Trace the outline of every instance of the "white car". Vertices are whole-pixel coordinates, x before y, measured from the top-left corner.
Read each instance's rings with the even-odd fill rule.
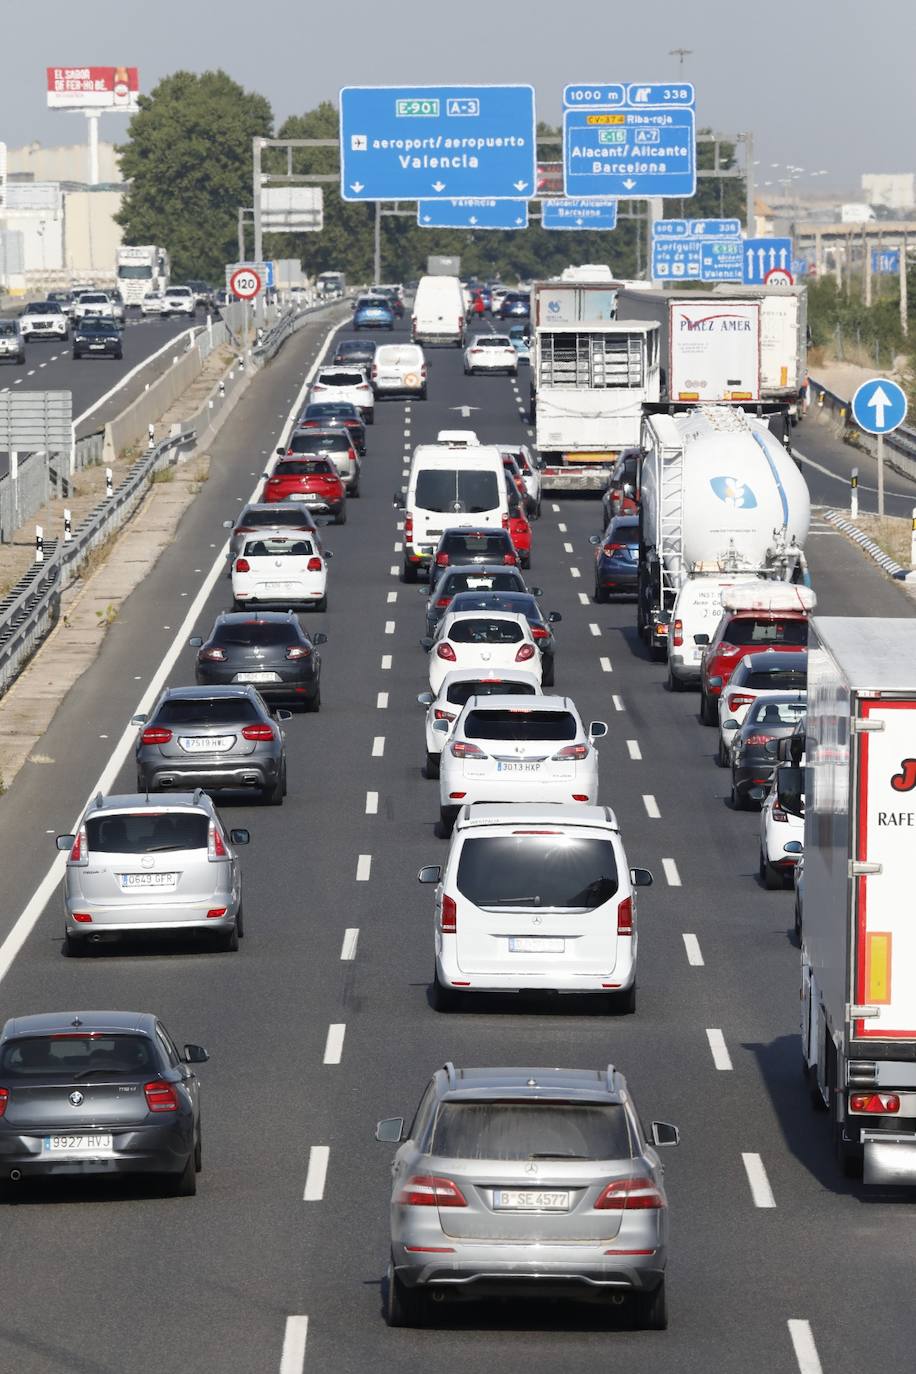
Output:
[[[542,675],[541,656],[525,615],[507,612],[459,613],[448,611],[440,621],[434,641],[422,641],[424,648],[429,647],[429,682],[431,691],[437,695],[447,673],[462,668],[472,668],[497,673],[506,668],[522,668],[533,675],[540,685]]]
[[[166,313],[166,308],[164,294],[160,292],[148,292],[143,297],[140,304],[140,311],[142,316],[160,316]]]
[[[495,373],[500,371],[515,376],[518,371],[518,355],[508,335],[490,334],[479,334],[472,338],[464,354],[464,371],[466,375],[473,375],[479,372]]]
[[[55,302],[32,302],[26,306],[19,320],[22,335],[27,340],[43,338],[65,340],[69,337],[69,318],[61,305]]]
[[[386,394],[416,396],[421,400],[427,400],[427,363],[422,349],[419,345],[411,343],[381,344],[377,349],[371,366],[370,379],[377,396]]]
[[[345,366],[329,366],[320,368],[310,390],[308,402],[331,401],[350,403],[358,409],[367,425],[374,423],[374,413],[375,397],[365,369]]]
[[[501,286],[491,288],[490,294],[491,302],[491,315],[496,316],[503,301],[507,294],[509,294],[510,288]]]
[[[442,445],[451,448],[475,448],[481,446],[481,442],[475,431],[468,429],[454,429],[450,430],[438,430],[435,445]]]
[[[108,292],[90,291],[84,291],[79,294],[73,312],[74,320],[79,321],[87,316],[95,315],[113,319],[115,315],[114,304]]]
[[[511,696],[495,701],[472,695],[454,725],[440,761],[440,822],[449,831],[461,806],[481,802],[597,804],[598,758],[594,742],[607,733],[607,723],[592,720],[586,729],[572,700],[563,696],[544,696],[532,702],[527,696]]]
[[[541,991],[565,994],[597,994],[618,1012],[633,1013],[636,1005],[637,937],[636,887],[652,885],[652,874],[646,869],[630,868],[613,811],[606,807],[527,804],[467,806],[458,815],[445,865],[420,869],[419,880],[436,886],[434,923],[435,953],[434,1007],[443,1012],[476,994]]]
[[[196,298],[193,290],[188,286],[177,285],[168,287],[164,294],[163,309],[162,313],[168,315],[185,315],[193,318],[196,312]]]
[[[731,767],[731,750],[750,707],[760,696],[788,691],[805,691],[807,682],[807,652],[803,647],[795,651],[787,650],[767,650],[743,656],[719,698],[718,705],[719,738],[716,762],[723,767]]]
[[[497,446],[502,454],[511,456],[520,470],[526,493],[529,512],[536,518],[540,517],[542,487],[540,471],[527,445],[505,445],[501,444]]]
[[[803,852],[804,840],[804,789],[805,767],[803,757],[799,764],[783,763],[775,770],[769,791],[761,803],[759,877],[764,886],[770,890],[792,885],[796,866]]]
[[[437,695],[427,691],[418,695],[417,702],[427,708],[425,724],[426,743],[425,776],[431,779],[439,778],[440,758],[456,720],[470,697],[541,696],[542,686],[533,675],[524,671],[504,670],[497,675],[485,675],[478,669],[464,669],[446,673]]]
[[[237,610],[249,605],[290,607],[302,604],[323,612],[327,607],[327,560],[331,554],[322,551],[317,540],[305,534],[278,529],[261,531],[245,540],[240,554],[233,563],[231,575],[233,599]]]

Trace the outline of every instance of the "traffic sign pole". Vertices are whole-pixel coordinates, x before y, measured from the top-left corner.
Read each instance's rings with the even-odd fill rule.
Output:
[[[879,434],[877,438],[877,478],[878,500],[878,517],[883,519],[885,511],[884,488],[884,438],[883,434]]]
[[[850,516],[854,522],[858,516],[858,467],[854,466],[851,471],[851,481]]]

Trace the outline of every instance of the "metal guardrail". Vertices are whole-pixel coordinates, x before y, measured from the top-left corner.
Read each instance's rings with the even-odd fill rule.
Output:
[[[812,377],[809,381],[810,406],[827,409],[838,416],[845,429],[853,432],[858,445],[875,456],[875,437],[859,429],[851,418],[851,401],[836,394]],[[890,457],[885,450],[885,460],[902,475],[916,479],[916,428],[901,426],[895,431],[885,436],[885,448],[892,451]]]

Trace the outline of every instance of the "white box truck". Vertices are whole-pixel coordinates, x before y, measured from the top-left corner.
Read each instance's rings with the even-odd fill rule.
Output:
[[[850,1176],[863,1172],[866,1185],[916,1184],[916,922],[913,918],[913,857],[916,838],[916,619],[816,618],[810,623],[806,733],[804,880],[801,929],[801,1041],[814,1104],[828,1111],[839,1165]]]
[[[151,245],[122,245],[117,249],[116,266],[116,285],[122,296],[125,306],[139,307],[146,293],[165,292],[170,284],[170,268],[169,255],[164,248]]]

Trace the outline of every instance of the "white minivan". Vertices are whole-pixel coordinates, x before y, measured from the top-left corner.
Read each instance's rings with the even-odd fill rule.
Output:
[[[425,276],[420,279],[414,300],[412,315],[412,338],[415,343],[443,344],[461,347],[463,343],[464,319],[464,302],[459,278],[451,276]]]
[[[439,538],[446,529],[486,526],[508,528],[508,495],[502,457],[494,446],[462,447],[456,450],[443,445],[418,445],[414,453],[406,493],[395,493],[394,506],[405,511],[402,581],[415,582],[419,572],[428,569]]]
[[[704,634],[711,638],[723,614],[722,593],[737,585],[759,580],[753,575],[710,573],[700,573],[688,578],[678,593],[671,615],[668,640],[668,688],[673,691],[681,691],[688,685],[696,685],[700,682],[703,647],[695,642],[695,635]]]
[[[427,400],[427,365],[422,348],[416,343],[393,343],[380,345],[376,350],[371,367],[370,380],[376,395],[412,395],[421,400]]]

